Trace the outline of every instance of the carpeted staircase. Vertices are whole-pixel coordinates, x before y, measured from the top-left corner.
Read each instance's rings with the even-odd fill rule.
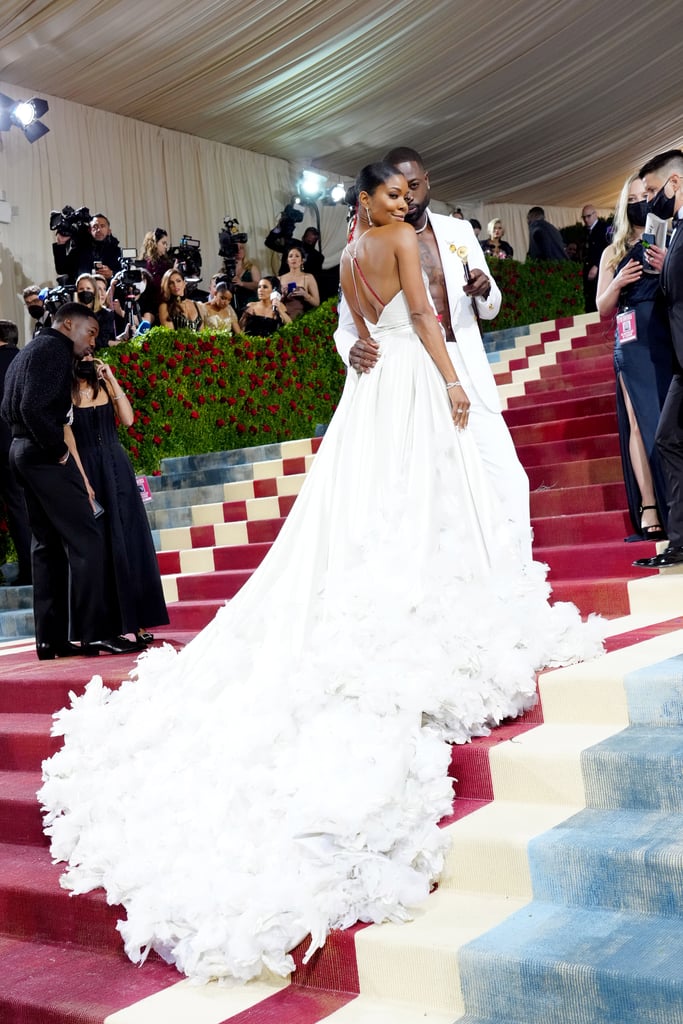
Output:
[[[306,944],[295,952],[299,968],[288,984],[272,979],[238,989],[192,988],[155,957],[139,970],[121,956],[116,913],[98,893],[72,900],[58,885],[59,869],[50,864],[35,797],[41,760],[56,748],[49,734],[50,714],[66,702],[68,689],[80,692],[94,668],[79,661],[37,663],[30,644],[10,643],[0,655],[0,1019],[5,1024],[203,1024],[309,1024],[328,1018],[332,1024],[446,1024],[458,1018],[473,1024],[530,1024],[544,1017],[550,1023],[683,1022],[681,941],[676,938],[683,898],[680,839],[683,679],[681,675],[683,576],[632,570],[632,558],[655,551],[652,544],[630,543],[616,436],[611,346],[601,325],[580,319],[532,329],[528,335],[491,338],[491,353],[516,444],[531,479],[536,555],[549,563],[555,596],[614,617],[639,606],[639,618],[615,623],[611,652],[599,662],[545,674],[540,681],[542,706],[484,740],[453,749],[452,773],[458,780],[453,817],[443,824],[451,836],[451,853],[441,886],[409,926],[361,927],[335,934],[305,968],[301,963]],[[177,645],[189,639],[241,585],[264,556],[293,502],[319,442],[315,440],[171,461],[155,479],[151,514],[172,622],[160,635]],[[30,613],[8,606],[0,612],[5,637],[31,634]],[[99,657],[96,669],[114,686],[130,665],[126,658]],[[9,604],[24,605],[31,592],[0,590]]]

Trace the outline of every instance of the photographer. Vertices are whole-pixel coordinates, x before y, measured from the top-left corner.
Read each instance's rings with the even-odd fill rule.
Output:
[[[57,275],[66,277],[72,285],[81,273],[101,273],[108,281],[120,269],[121,249],[118,241],[112,234],[109,220],[103,213],[98,213],[91,217],[88,208],[82,207],[78,211],[66,205],[61,211],[52,211],[50,219],[50,229],[56,232],[56,240],[53,244],[53,256]]]
[[[50,325],[50,316],[45,307],[43,295],[43,290],[36,285],[31,285],[24,288],[22,294],[23,300],[27,311],[34,322],[34,325],[31,337],[35,337],[43,328]]]
[[[290,249],[294,246],[301,248],[304,253],[303,271],[313,275],[320,286],[324,257],[319,248],[320,235],[318,229],[314,227],[310,227],[305,230],[301,241],[294,236],[295,224],[301,222],[303,215],[291,202],[281,214],[277,224],[270,232],[265,240],[266,247],[274,251],[282,254],[279,270],[279,274],[287,273],[289,268],[287,258]]]

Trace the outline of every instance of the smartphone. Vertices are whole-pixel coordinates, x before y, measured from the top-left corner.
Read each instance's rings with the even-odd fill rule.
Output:
[[[93,513],[93,517],[98,518],[104,514],[105,510],[103,506],[95,499],[93,499],[92,503]]]
[[[296,290],[297,286],[295,282],[290,282],[287,287],[287,292],[292,292]]]

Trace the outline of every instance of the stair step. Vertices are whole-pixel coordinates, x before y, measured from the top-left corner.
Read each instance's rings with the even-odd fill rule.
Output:
[[[579,416],[515,425],[510,428],[510,433],[517,448],[528,445],[590,438],[597,439],[613,435],[617,430],[616,412],[612,410],[604,413]]]
[[[558,515],[533,518],[534,544],[538,549],[557,545],[578,544],[613,541],[624,538],[631,531],[630,520],[627,512],[623,510],[616,510],[568,515]]]
[[[529,858],[534,897],[542,902],[588,907],[597,906],[618,911],[669,917],[683,915],[683,816],[665,812],[647,812],[619,809],[601,809],[587,808],[530,841]]]
[[[664,728],[648,726],[632,726],[584,751],[582,758],[587,805],[594,808],[620,808],[647,811],[667,811],[678,814],[683,811],[683,726]]]
[[[618,432],[596,436],[578,437],[569,437],[565,439],[531,443],[524,443],[516,446],[518,457],[527,471],[570,460],[574,463],[586,463],[590,464],[591,460],[604,459],[611,456],[620,459],[620,450]]]
[[[616,405],[614,395],[610,393],[598,392],[595,396],[585,397],[564,396],[552,402],[520,404],[516,398],[514,407],[511,400],[503,414],[508,427],[512,428],[528,424],[539,425],[543,423],[583,418],[590,418],[606,414],[614,414]]]
[[[52,714],[11,713],[0,713],[0,770],[40,771],[43,760],[57,751],[62,745],[62,738],[49,736],[52,725]]]
[[[29,942],[11,937],[0,937],[0,957],[3,966],[0,990],[0,1019],[5,1024],[101,1024],[111,1014],[178,982],[177,971],[153,955],[149,957],[143,970],[134,968],[123,954],[105,953],[102,949],[88,950],[72,945],[62,945],[46,942]]]
[[[585,514],[589,516],[596,512],[617,510],[623,513],[626,507],[626,494],[622,479],[597,485],[593,484],[586,484],[575,486],[546,486],[542,485],[531,491],[530,500],[532,519],[536,518],[578,514]]]
[[[103,890],[81,895],[76,901],[61,885],[59,879],[64,866],[52,864],[48,848],[30,845],[0,843],[0,933],[21,939],[73,944],[89,948],[95,947],[120,953],[123,941],[116,929],[117,921],[126,914],[122,907],[108,906]]]
[[[463,948],[460,953],[460,971],[465,1003],[473,1019],[500,1020],[516,1024],[623,1024],[627,1021],[654,1024],[683,1024],[683,932],[679,920],[628,914],[602,909],[565,908],[533,901],[491,931]]]

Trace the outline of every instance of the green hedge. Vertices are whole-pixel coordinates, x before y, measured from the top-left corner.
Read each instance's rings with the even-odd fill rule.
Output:
[[[328,423],[342,390],[346,369],[337,354],[332,336],[337,324],[337,302],[332,300],[267,339],[207,331],[152,329],[139,341],[109,349],[105,355],[136,411],[134,426],[120,429],[121,439],[139,473],[156,474],[162,458],[249,446],[312,435],[317,423]]]
[[[488,264],[501,290],[503,297],[501,310],[495,320],[481,322],[484,330],[497,330],[575,315],[585,311],[584,302],[581,264],[571,261],[529,261],[522,263],[512,260],[488,259]]]

